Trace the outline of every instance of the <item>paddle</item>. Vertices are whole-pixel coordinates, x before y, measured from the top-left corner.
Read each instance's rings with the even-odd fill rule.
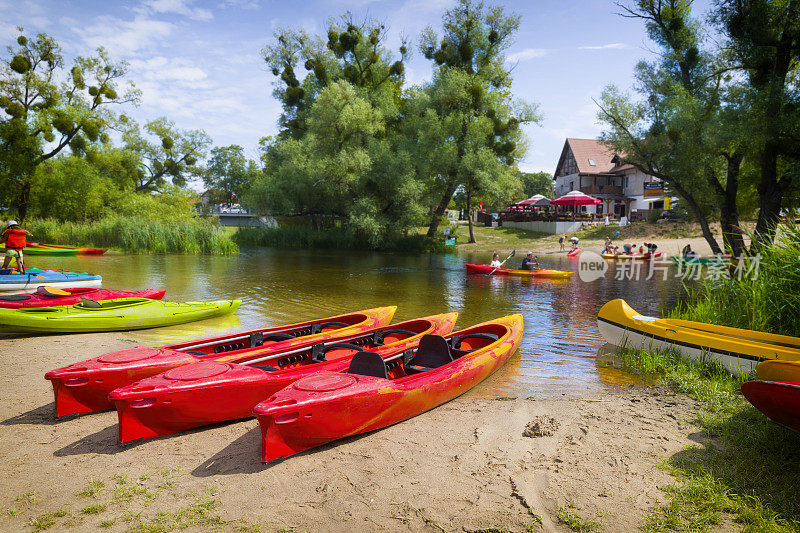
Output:
[[[515,255],[515,250],[513,250],[511,254],[501,263],[501,266],[509,259]],[[488,276],[492,275],[499,267],[496,267],[489,273],[486,275]]]

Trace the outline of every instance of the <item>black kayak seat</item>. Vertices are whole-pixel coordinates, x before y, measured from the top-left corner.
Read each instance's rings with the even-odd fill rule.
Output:
[[[267,371],[276,371],[279,369],[272,366],[266,365],[259,365],[253,364],[255,365],[249,365],[249,366]]]
[[[274,334],[269,334],[262,337],[262,343],[253,345],[251,339],[251,346],[260,346],[265,341],[272,341],[276,342],[294,339],[295,338],[293,335],[281,333],[272,333]]]
[[[386,379],[388,379],[388,375],[386,365],[382,357],[377,353],[365,351],[360,351],[353,356],[347,372],[353,374],[376,377]]]
[[[453,361],[453,358],[448,344],[445,338],[439,335],[431,334],[427,334],[422,337],[416,352],[413,357],[405,366],[406,373],[411,374],[418,373],[440,367]]]
[[[379,330],[374,333],[373,340],[373,344],[380,345],[384,344],[384,340],[386,335],[397,334],[406,335],[410,337],[418,334],[410,330],[396,329],[387,329],[385,330]]]
[[[479,332],[473,333],[468,333],[451,339],[452,348],[456,349],[460,349],[462,341],[469,338],[486,339],[492,342],[496,342],[499,338],[499,336],[494,334]]]
[[[184,350],[184,352],[190,354],[200,356],[205,356],[210,355],[205,352],[197,350]]]
[[[97,301],[85,298],[81,298],[82,302],[82,307],[87,308],[94,309],[98,309],[102,308],[102,305],[98,302]]]

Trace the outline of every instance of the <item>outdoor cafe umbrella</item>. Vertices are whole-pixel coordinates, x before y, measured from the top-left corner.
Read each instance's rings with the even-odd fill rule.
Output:
[[[576,190],[573,190],[565,195],[551,201],[552,205],[572,206],[585,205],[596,205],[601,203],[601,200],[600,200]]]
[[[546,206],[551,204],[550,200],[541,194],[537,194],[525,200],[519,202],[514,205],[521,206]]]

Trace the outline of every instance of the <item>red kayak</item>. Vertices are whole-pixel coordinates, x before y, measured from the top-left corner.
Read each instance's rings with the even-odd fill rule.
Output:
[[[581,249],[576,247],[576,248],[567,253],[568,257],[576,257],[581,251]]]
[[[415,348],[423,335],[431,333],[445,334],[451,331],[457,318],[458,313],[448,313],[397,323],[360,334],[268,356],[247,356],[225,362],[201,362],[173,369],[111,392],[109,398],[116,405],[118,412],[120,442],[166,435],[218,422],[250,417],[256,405],[295,381],[320,370],[345,371],[353,354],[363,350],[370,350],[379,354],[401,352]]]
[[[112,390],[129,385],[143,379],[177,367],[201,361],[220,361],[234,360],[246,356],[265,356],[295,348],[308,346],[324,341],[361,332],[389,324],[397,306],[388,306],[311,321],[194,340],[153,348],[139,346],[110,353],[50,371],[44,377],[53,383],[56,416],[93,412],[115,407],[107,396]]]
[[[266,462],[291,455],[341,438],[382,428],[413,417],[449,401],[469,390],[499,368],[517,349],[523,335],[523,320],[521,315],[511,315],[444,336],[426,334],[412,353],[377,354],[363,351],[354,355],[346,372],[318,372],[297,381],[255,407],[254,412],[260,422],[262,439],[262,460]]]
[[[742,392],[750,403],[774,422],[800,434],[800,382],[782,382],[760,381],[746,381],[741,388]]]
[[[93,300],[104,300],[122,298],[144,298],[160,300],[164,297],[166,290],[147,290],[137,291],[111,290],[95,288],[78,288],[58,289],[42,286],[33,293],[26,294],[0,295],[0,308],[18,309],[68,305],[79,303],[85,298]]]

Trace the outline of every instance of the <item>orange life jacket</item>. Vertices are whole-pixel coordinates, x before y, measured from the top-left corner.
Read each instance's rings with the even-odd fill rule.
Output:
[[[8,229],[3,233],[7,236],[6,245],[6,249],[11,250],[22,250],[26,245],[27,232],[25,230],[17,229]]]

